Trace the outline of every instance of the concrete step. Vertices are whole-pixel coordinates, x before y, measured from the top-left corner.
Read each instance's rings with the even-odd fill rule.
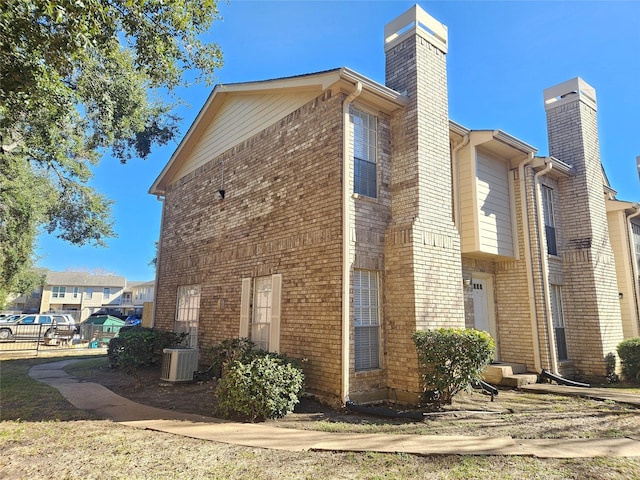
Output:
[[[513,387],[517,388],[525,385],[536,384],[538,381],[538,375],[534,374],[513,374],[515,375],[506,376],[502,378],[500,385]]]
[[[539,377],[535,374],[527,373],[526,365],[522,364],[508,363],[495,363],[488,366],[483,375],[484,381],[493,385],[501,385],[515,387],[528,384],[537,383]]]

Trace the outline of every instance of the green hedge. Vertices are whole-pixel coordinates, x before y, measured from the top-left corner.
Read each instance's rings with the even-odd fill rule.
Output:
[[[262,420],[268,418],[280,418],[293,411],[303,387],[304,377],[302,370],[295,362],[283,356],[254,349],[251,354],[246,355],[241,359],[235,360],[225,365],[222,377],[218,383],[216,394],[218,401],[218,408],[217,413],[225,418],[238,417],[251,421]]]
[[[622,374],[626,381],[640,384],[640,337],[625,340],[617,346],[617,351],[621,360]]]
[[[117,337],[110,340],[107,352],[110,366],[119,368],[132,375],[138,380],[137,368],[157,364],[162,361],[163,349],[180,346],[188,334],[180,334],[152,328],[138,327],[121,329]]]
[[[460,391],[470,388],[474,382],[482,379],[482,373],[494,357],[495,342],[487,332],[471,329],[448,329],[443,328],[435,330],[426,330],[414,332],[413,339],[416,346],[423,387],[423,400],[437,407],[451,403],[452,397]]]
[[[214,377],[221,378],[225,365],[237,360],[243,361],[251,356],[253,351],[257,348],[256,344],[247,338],[236,338],[224,340],[210,350],[211,367]]]

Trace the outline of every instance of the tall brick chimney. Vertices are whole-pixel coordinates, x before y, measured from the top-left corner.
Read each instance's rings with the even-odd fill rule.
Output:
[[[385,26],[386,85],[409,97],[409,104],[392,118],[391,126],[392,136],[392,221],[386,232],[385,253],[385,307],[387,364],[390,378],[405,378],[404,383],[388,386],[414,391],[418,376],[415,367],[415,349],[410,335],[414,330],[441,327],[464,327],[464,311],[460,240],[452,219],[452,196],[446,63],[447,43],[447,28],[416,5],[402,15]]]
[[[576,175],[559,181],[560,214],[563,243],[558,252],[562,259],[564,282],[562,288],[569,355],[578,372],[605,373],[604,357],[609,353],[615,353],[617,344],[623,339],[620,309],[613,253],[609,239],[597,125],[597,106],[595,89],[580,78],[575,78],[544,90],[544,95],[550,155],[572,165]]]

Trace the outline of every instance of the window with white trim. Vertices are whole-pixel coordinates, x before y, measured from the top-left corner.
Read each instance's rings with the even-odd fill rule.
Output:
[[[568,353],[566,339],[565,324],[564,319],[561,286],[552,284],[550,287],[550,291],[552,311],[552,315],[556,344],[556,349],[558,360],[568,360]]]
[[[104,301],[108,301],[110,299],[111,293],[110,288],[103,288],[103,297]]]
[[[199,285],[186,285],[178,287],[174,328],[175,333],[189,333],[187,345],[194,348],[198,346],[198,334],[199,314],[201,290]]]
[[[353,134],[354,170],[354,193],[374,198],[377,198],[377,117],[353,108],[351,110],[351,118],[354,130]]]
[[[52,298],[64,298],[66,294],[66,287],[64,286],[53,286],[52,289]]]
[[[88,300],[92,299],[93,293],[93,288],[89,287],[90,288],[86,288],[85,293],[85,298]]]
[[[378,273],[374,271],[362,270],[354,270],[353,283],[354,341],[355,371],[377,369],[380,365],[379,341],[380,337],[380,309],[379,300]]]
[[[240,338],[247,337],[260,348],[272,352],[279,352],[282,278],[282,274],[242,279],[240,334]]]
[[[542,198],[544,218],[545,231],[547,247],[547,253],[550,255],[557,255],[556,231],[554,215],[553,189],[546,186],[542,186]]]
[[[73,287],[73,298],[76,299],[79,297],[79,287]]]

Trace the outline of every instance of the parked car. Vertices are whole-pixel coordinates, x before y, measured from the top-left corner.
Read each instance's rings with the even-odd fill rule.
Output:
[[[23,315],[11,322],[3,322],[0,326],[0,341],[4,341],[8,340],[12,341],[19,340],[43,341],[49,343],[54,340],[70,341],[76,333],[76,327],[74,319],[70,315],[54,314],[30,314]]]
[[[125,322],[125,326],[130,326],[132,327],[136,326],[140,326],[142,322],[141,321],[141,314],[131,314],[126,318]]]

